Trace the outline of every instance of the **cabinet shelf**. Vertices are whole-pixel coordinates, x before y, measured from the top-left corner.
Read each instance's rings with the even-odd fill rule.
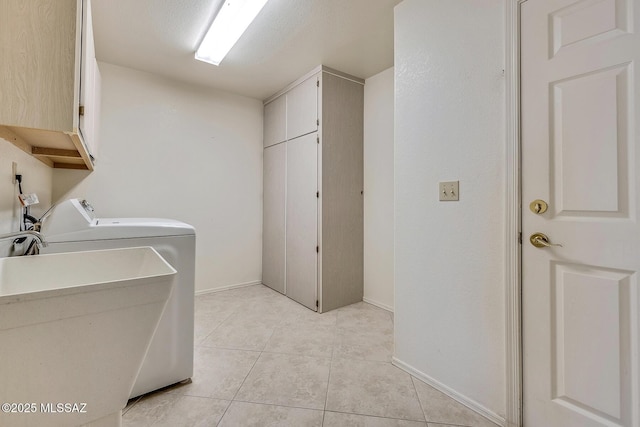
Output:
[[[7,126],[0,126],[0,138],[1,138],[11,143],[25,152],[35,157],[43,163],[51,167],[56,168],[88,170],[93,170],[93,162],[91,156],[84,147],[77,134],[73,134],[35,129],[30,129]],[[27,141],[37,141],[38,145],[33,144]]]

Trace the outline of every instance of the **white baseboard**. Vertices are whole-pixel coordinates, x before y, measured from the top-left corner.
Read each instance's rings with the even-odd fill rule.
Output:
[[[447,386],[393,356],[392,360],[392,364],[405,371],[411,375],[424,382],[467,407],[500,426],[506,426],[506,420],[502,417],[475,401],[461,394]]]
[[[372,300],[368,298],[363,297],[363,301],[367,303],[383,309],[393,313],[393,307],[390,306],[376,301]]]
[[[255,281],[230,285],[225,286],[216,288],[201,290],[195,292],[196,296],[219,292],[233,289],[262,284],[261,280],[257,280],[259,281]]]

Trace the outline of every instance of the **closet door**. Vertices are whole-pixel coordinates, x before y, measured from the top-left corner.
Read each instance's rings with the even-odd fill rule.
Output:
[[[286,230],[286,295],[313,310],[317,310],[316,304],[317,296],[317,247],[318,243],[317,230],[318,217],[317,208],[318,203],[317,192],[317,149],[316,134],[309,134],[287,142],[287,163]]]
[[[262,283],[281,293],[285,293],[285,203],[286,149],[285,142],[264,149],[263,162],[263,243],[263,272]]]
[[[286,138],[290,140],[309,133],[318,131],[318,89],[317,85],[318,79],[318,75],[314,75],[289,91],[286,95]]]

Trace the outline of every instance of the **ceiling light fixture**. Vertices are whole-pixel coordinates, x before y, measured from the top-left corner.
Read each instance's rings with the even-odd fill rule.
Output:
[[[218,66],[223,59],[262,9],[268,0],[225,0],[220,10],[212,23],[195,54],[195,59],[213,64]]]

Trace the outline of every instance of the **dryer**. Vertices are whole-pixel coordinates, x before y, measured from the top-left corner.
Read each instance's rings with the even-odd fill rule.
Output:
[[[161,318],[130,396],[132,398],[190,378],[193,374],[194,334],[195,231],[192,226],[175,220],[151,218],[97,218],[92,206],[84,200],[70,199],[55,206],[43,221],[41,231],[48,243],[48,247],[42,248],[41,253],[54,253],[145,246],[151,246],[168,262],[177,270],[174,289]]]

